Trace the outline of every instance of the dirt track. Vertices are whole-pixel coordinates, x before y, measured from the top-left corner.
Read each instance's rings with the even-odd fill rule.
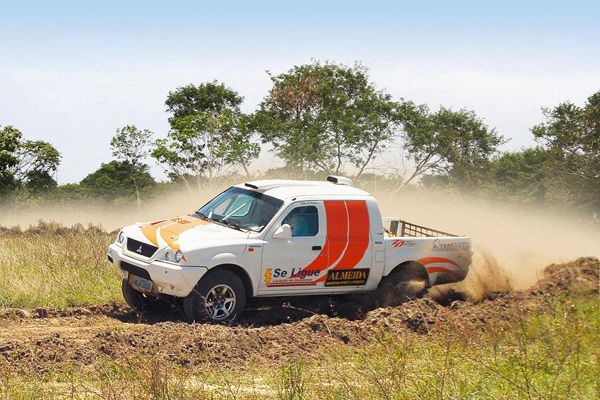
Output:
[[[166,308],[158,314],[143,320],[121,305],[107,305],[83,309],[74,309],[62,312],[42,309],[34,310],[0,310],[0,369],[22,373],[40,375],[53,370],[90,370],[107,359],[122,362],[147,357],[181,365],[198,365],[206,363],[215,363],[241,369],[249,362],[270,362],[295,357],[311,357],[318,349],[331,344],[363,345],[375,341],[382,331],[395,335],[435,335],[441,333],[466,337],[473,336],[497,323],[510,320],[521,314],[536,311],[546,306],[547,300],[564,291],[598,291],[598,274],[600,262],[593,258],[583,258],[571,263],[548,266],[544,273],[545,279],[529,291],[506,293],[491,293],[481,302],[452,301],[457,295],[448,290],[434,291],[432,297],[409,302],[397,307],[367,311],[347,297],[333,303],[315,299],[292,302],[291,306],[274,302],[257,304],[262,307],[270,306],[270,310],[252,310],[237,326],[191,325],[181,321],[181,316],[175,308]]]

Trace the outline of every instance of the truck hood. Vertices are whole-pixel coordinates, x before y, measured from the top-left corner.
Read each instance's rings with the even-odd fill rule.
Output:
[[[240,231],[218,224],[188,215],[162,220],[134,225],[125,230],[126,235],[135,239],[152,244],[160,248],[168,247],[176,251],[181,249],[186,250],[208,246],[215,242],[223,243],[223,241],[230,241],[235,242],[248,237],[248,233]]]

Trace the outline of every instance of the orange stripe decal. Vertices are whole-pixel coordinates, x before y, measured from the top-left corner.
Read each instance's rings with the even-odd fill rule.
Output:
[[[450,273],[452,274],[456,272],[447,268],[441,267],[429,267],[428,269],[427,267],[427,272],[431,274],[432,273],[441,272],[446,273]]]
[[[367,205],[365,201],[346,201],[345,205],[349,219],[348,229],[349,229],[347,236],[343,238],[344,244],[344,253],[342,257],[332,269],[352,269],[360,262],[369,246],[370,238],[370,222]],[[335,264],[339,257],[339,253],[332,256],[330,254],[330,267]],[[328,278],[326,274],[316,281],[323,282]]]
[[[444,263],[453,265],[457,267],[457,269],[461,267],[456,263],[450,259],[441,257],[426,257],[418,260],[421,264],[425,265],[437,263]]]
[[[367,206],[365,201],[347,201],[346,204],[348,210],[349,222],[348,247],[344,255],[334,269],[352,269],[362,260],[369,245],[370,239],[370,227],[369,216]]]
[[[326,214],[327,232],[327,236],[325,244],[319,254],[309,265],[304,268],[305,271],[317,270],[322,271],[329,267],[333,261],[337,260],[346,246],[348,228],[346,207],[344,201],[325,201],[324,203]]]

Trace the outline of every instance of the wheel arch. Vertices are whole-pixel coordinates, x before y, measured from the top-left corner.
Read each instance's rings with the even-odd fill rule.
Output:
[[[410,261],[405,261],[399,264],[390,271],[386,278],[393,274],[402,274],[408,277],[422,278],[426,280],[428,286],[430,285],[429,276],[427,270],[423,264],[417,261],[413,260],[408,260]]]
[[[246,292],[246,297],[249,298],[254,296],[254,293],[252,281],[249,275],[245,269],[238,265],[230,263],[225,263],[213,267],[209,269],[207,273],[201,278],[199,282],[203,279],[210,274],[214,274],[220,272],[218,271],[226,270],[231,272],[238,276],[244,285]]]

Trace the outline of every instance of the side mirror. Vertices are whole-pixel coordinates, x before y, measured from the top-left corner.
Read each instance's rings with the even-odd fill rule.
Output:
[[[279,239],[290,240],[292,237],[292,230],[290,225],[288,224],[283,224],[274,232],[273,237],[275,239]]]

